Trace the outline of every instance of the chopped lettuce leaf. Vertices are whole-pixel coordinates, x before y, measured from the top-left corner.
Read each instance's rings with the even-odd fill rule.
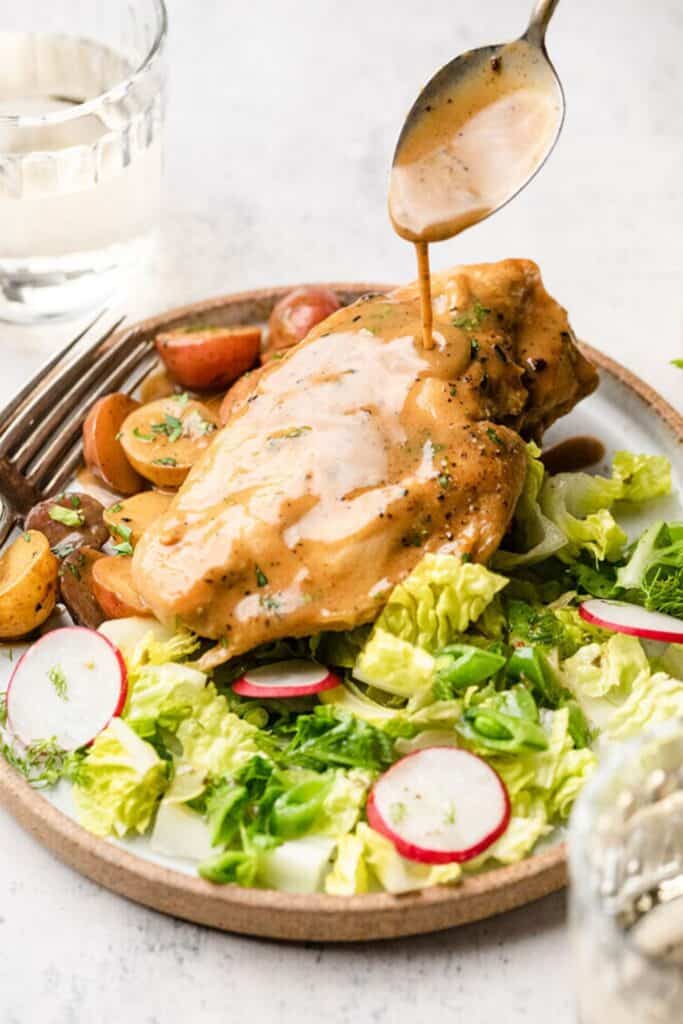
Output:
[[[196,693],[192,714],[181,721],[176,734],[183,748],[181,763],[186,764],[214,778],[233,772],[246,763],[258,752],[257,738],[260,730],[229,711],[225,697],[218,695],[214,685],[210,684]]]
[[[373,778],[370,772],[354,769],[346,773],[341,771],[335,772],[333,782],[324,799],[319,813],[311,827],[311,832],[318,835],[336,838],[351,832],[357,823]]]
[[[658,455],[635,454],[625,451],[619,451],[613,456],[612,469],[613,478],[621,482],[622,486],[620,500],[631,502],[642,502],[669,494],[671,490],[671,464],[666,456]]]
[[[364,845],[361,839],[355,834],[349,834],[340,838],[337,842],[336,856],[332,870],[326,875],[324,887],[326,893],[339,896],[347,896],[367,892],[369,888],[369,878],[364,856]]]
[[[431,865],[408,860],[399,854],[390,840],[375,831],[363,822],[356,827],[356,837],[362,842],[365,861],[367,866],[383,888],[388,892],[396,894],[412,891],[428,886],[455,883],[461,878],[462,870],[459,864]],[[357,870],[354,877],[359,878]]]
[[[161,854],[187,860],[200,862],[213,853],[208,827],[202,816],[198,812],[187,806],[187,801],[197,797],[205,790],[202,775],[191,770],[177,773],[159,806],[150,840],[151,848]]]
[[[191,714],[196,696],[206,686],[207,678],[205,674],[189,666],[171,662],[164,664],[148,664],[142,667],[129,678],[130,686],[123,717],[139,735],[145,738],[154,735],[158,722],[167,728],[176,728],[181,720]]]
[[[663,672],[658,672],[645,679],[641,678],[636,680],[629,695],[612,714],[607,724],[605,732],[607,738],[621,740],[630,739],[649,727],[658,725],[671,719],[683,717],[683,681],[672,677]]]
[[[431,681],[434,671],[434,657],[428,652],[410,641],[401,639],[378,625],[374,629],[368,642],[362,650],[354,666],[354,676],[359,680],[384,691],[407,697],[414,693],[417,688]]]
[[[397,713],[396,709],[382,704],[372,699],[351,681],[346,681],[339,686],[322,692],[318,696],[323,705],[332,706],[341,711],[346,711],[361,719],[379,727],[396,717]]]
[[[259,885],[264,887],[292,893],[313,893],[322,890],[325,876],[328,871],[335,848],[335,840],[319,835],[311,835],[283,843],[275,848],[263,851],[258,858],[257,880]]]
[[[553,555],[566,545],[566,537],[562,529],[543,513],[538,500],[545,474],[544,466],[540,459],[541,450],[531,441],[527,446],[527,472],[524,485],[516,506],[513,519],[512,540],[516,551],[498,550],[492,560],[492,565],[505,573],[527,565],[532,565]]]
[[[150,744],[146,743],[120,718],[114,718],[106,729],[97,737],[80,765],[76,783],[73,788],[73,796],[79,822],[90,831],[99,836],[115,835],[121,837],[130,832],[144,833],[149,826],[157,804],[167,784],[167,767]]]
[[[431,679],[434,665],[431,655],[459,637],[479,617],[495,596],[507,583],[506,579],[477,564],[464,562],[451,555],[427,554],[403,583],[395,587],[354,667],[355,677],[372,686],[402,696],[409,696]]]
[[[566,683],[579,700],[585,697],[596,698],[608,696],[612,702],[628,695],[639,680],[647,679],[650,674],[649,664],[641,644],[637,638],[621,634],[614,634],[603,644],[593,643],[583,647],[574,655],[563,662],[562,669]]]
[[[513,802],[510,820],[506,831],[481,855],[464,864],[463,868],[467,873],[480,870],[492,862],[504,865],[509,865],[524,859],[533,849],[537,842],[551,831],[545,801],[539,796]]]
[[[616,560],[627,542],[627,536],[609,511],[614,503],[621,497],[623,489],[622,481],[581,473],[560,473],[546,479],[539,497],[542,512],[563,532],[566,538],[566,546],[556,553],[561,560],[571,561],[584,550],[597,559]]]

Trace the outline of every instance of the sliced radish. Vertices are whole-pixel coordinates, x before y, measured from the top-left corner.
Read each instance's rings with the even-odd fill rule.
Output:
[[[251,669],[239,680],[233,684],[233,691],[239,695],[260,698],[283,698],[310,695],[340,686],[340,679],[325,667],[305,660],[282,661]]]
[[[579,609],[580,615],[585,621],[611,631],[648,639],[677,644],[683,644],[683,620],[659,612],[649,611],[637,605],[623,602],[599,599],[591,599],[582,603]]]
[[[124,708],[127,692],[127,674],[122,656],[109,640],[100,633],[81,627],[69,627],[58,629],[42,637],[26,651],[17,664],[11,677],[7,692],[8,727],[25,744],[53,738],[63,750],[73,750],[90,743]]]
[[[507,790],[499,775],[481,758],[464,750],[447,747],[430,747],[407,755],[385,772],[375,784],[368,799],[366,809],[369,825],[392,841],[400,854],[409,859],[425,863],[440,864],[470,860],[485,851],[507,828],[510,817],[510,803]]]

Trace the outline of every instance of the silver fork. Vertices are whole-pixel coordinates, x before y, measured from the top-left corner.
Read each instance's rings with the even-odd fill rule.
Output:
[[[0,546],[4,543],[11,530],[36,502],[59,491],[72,476],[82,459],[81,428],[88,411],[97,399],[112,391],[133,391],[155,365],[156,357],[148,339],[133,331],[116,334],[125,317],[121,317],[104,332],[93,330],[103,317],[101,312],[91,323],[41,368],[38,372],[0,413]]]

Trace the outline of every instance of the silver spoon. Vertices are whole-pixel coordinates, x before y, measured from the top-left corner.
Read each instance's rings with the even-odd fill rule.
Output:
[[[562,87],[545,47],[545,32],[559,0],[537,0],[525,33],[513,43],[492,45],[466,52],[445,65],[422,90],[405,120],[393,159],[389,204],[392,221],[397,232],[409,241],[426,243],[451,237],[469,225],[484,219],[511,200],[536,174],[556,144],[564,121],[565,103]],[[512,92],[528,83],[548,100],[542,132],[530,133],[528,159],[504,161],[504,140],[492,134],[493,143],[478,161],[460,157],[458,147],[462,145],[462,122],[477,87],[489,90],[484,106],[495,98],[495,89],[504,100],[507,79]],[[501,181],[495,182],[497,167]]]

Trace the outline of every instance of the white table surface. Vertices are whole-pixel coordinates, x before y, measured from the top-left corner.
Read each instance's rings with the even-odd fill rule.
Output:
[[[245,287],[310,280],[406,280],[413,275],[412,253],[389,230],[385,209],[386,174],[399,123],[419,87],[437,66],[467,47],[512,37],[528,12],[526,0],[344,0],[254,0],[249,4],[216,0],[170,0],[170,90],[165,218],[158,266],[147,273],[126,305],[135,315]],[[560,895],[501,918],[440,935],[371,946],[314,948],[291,946],[224,935],[162,917],[105,892],[55,861],[0,811],[0,869],[5,893],[0,905],[0,1023],[55,1024],[248,1020],[260,1024],[378,1024],[447,1019],[475,1024],[574,1021],[564,897]],[[519,255],[538,260],[551,290],[569,308],[577,333],[632,368],[680,408],[683,376],[669,361],[683,354],[683,9],[677,0],[564,0],[550,32],[550,48],[566,89],[569,114],[562,139],[540,178],[499,216],[434,251],[434,267]],[[0,325],[0,399],[4,399],[73,329],[63,325],[29,330]]]

